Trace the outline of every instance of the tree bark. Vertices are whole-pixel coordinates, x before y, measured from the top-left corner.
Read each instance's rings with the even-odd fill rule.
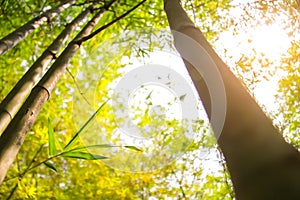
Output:
[[[218,143],[225,157],[237,198],[240,199],[300,199],[300,156],[298,151],[285,141],[276,128],[273,126],[271,121],[265,114],[244,87],[215,52],[202,33],[189,18],[181,6],[178,0],[164,0],[165,9],[174,38],[175,45],[182,57],[188,70],[209,117],[211,118],[213,106],[210,92],[208,88],[210,87],[205,78],[195,69],[200,66],[200,68],[202,63],[192,64],[185,58],[191,53],[194,57],[201,56],[198,52],[194,52],[184,47],[184,42],[179,34],[183,34],[203,48],[216,66],[222,78],[226,94],[226,104],[227,108],[225,122],[218,139]],[[216,133],[218,124],[212,122],[212,128]]]
[[[44,23],[51,19],[68,7],[76,2],[76,0],[66,0],[58,6],[52,9],[33,19],[14,31],[0,40],[0,55],[4,54],[6,52],[12,48],[16,45],[29,34],[34,30]]]

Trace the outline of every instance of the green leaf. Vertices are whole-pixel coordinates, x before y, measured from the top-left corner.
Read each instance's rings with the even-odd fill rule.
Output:
[[[66,152],[61,154],[62,157],[75,158],[87,160],[95,160],[108,159],[108,157],[103,156],[89,153],[83,152]]]
[[[49,151],[49,155],[52,156],[56,154],[56,150],[55,141],[53,127],[52,127],[50,118],[48,118],[48,135]]]
[[[151,99],[151,96],[153,92],[153,90],[147,95],[146,100]]]
[[[57,172],[57,170],[53,164],[48,161],[47,161],[42,164],[46,164],[44,165],[46,166],[56,172]]]
[[[100,144],[102,145],[97,145],[81,146],[77,147],[67,151],[70,152],[82,150],[85,150],[95,148],[108,148],[119,147],[121,146],[116,146],[108,144]]]
[[[73,137],[64,148],[64,150],[68,150],[73,147],[77,140],[78,140],[79,136],[91,122],[95,119],[97,115],[101,110],[105,104],[106,104],[108,100],[102,104],[98,109],[88,120],[80,129]]]
[[[180,101],[184,101],[184,100],[186,96],[186,94],[182,95],[179,97]]]
[[[123,146],[126,148],[137,151],[142,152],[142,150],[134,146]]]

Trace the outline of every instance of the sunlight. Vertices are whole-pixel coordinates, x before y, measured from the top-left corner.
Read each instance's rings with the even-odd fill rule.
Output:
[[[270,24],[272,25],[268,25],[257,27],[255,31],[250,36],[252,41],[249,45],[259,53],[263,54],[268,58],[271,60],[275,60],[279,58],[286,52],[288,48],[290,43],[290,39],[287,34],[279,24]]]
[[[285,31],[280,24],[275,23],[275,24],[261,26],[256,28],[250,36],[253,40],[249,42],[249,47],[255,50],[258,55],[256,56],[262,56],[268,58],[272,62],[279,64],[282,56],[287,52],[290,45],[291,40],[288,35]],[[265,80],[258,83],[253,92],[259,103],[265,106],[268,111],[273,111],[279,107],[276,105],[276,101],[274,96],[278,88],[278,82],[280,78],[280,74],[276,74],[271,80]],[[276,67],[271,64],[267,68]],[[258,68],[262,67],[258,64]],[[270,70],[275,70],[274,68]]]
[[[242,31],[240,29],[238,35],[231,35],[234,31],[234,27],[226,32],[221,34],[220,40],[225,39],[226,46],[224,42],[224,47],[234,47],[236,50],[236,54],[230,54],[233,55],[238,55],[239,52],[249,53],[253,49],[258,53],[262,53],[271,60],[278,59],[282,54],[286,52],[290,44],[291,39],[288,35],[287,31],[285,30],[283,22],[290,19],[285,16],[281,15],[276,22],[269,24],[262,24],[255,27],[251,27],[251,24]],[[232,15],[234,19],[242,20],[243,11],[241,10],[240,6],[232,8]],[[255,2],[255,0],[234,0],[233,5],[245,5]],[[261,19],[254,19],[250,20],[259,22]],[[255,16],[255,11],[253,13]],[[231,44],[235,44],[234,46]],[[223,43],[224,41],[220,42]]]
[[[217,43],[216,46],[219,52],[226,61],[230,67],[234,67],[239,59],[243,57],[255,58],[254,62],[250,63],[253,71],[258,71],[263,70],[260,62],[259,64],[259,59],[268,59],[271,64],[264,69],[266,71],[275,71],[275,66],[280,65],[280,61],[283,55],[288,53],[288,49],[291,43],[291,39],[288,35],[287,31],[285,31],[283,25],[279,22],[266,25],[260,25],[253,28],[241,31],[236,35],[232,35],[232,30],[224,32]],[[278,73],[269,80],[265,80],[255,83],[255,89],[252,91],[259,103],[265,106],[268,111],[272,111],[277,109],[275,98],[274,96],[278,88],[278,81],[282,75],[278,74]],[[221,53],[225,50],[226,54]],[[262,78],[264,74],[260,74]]]
[[[291,40],[286,32],[282,26],[278,23],[268,25],[261,25],[254,28],[241,31],[236,35],[232,35],[232,30],[226,31],[220,35],[220,39],[216,44],[217,49],[221,50],[226,48],[226,52],[235,59],[237,59],[242,55],[250,56],[253,52],[253,49],[257,55],[259,54],[263,55],[269,59],[274,61],[279,59],[285,53],[286,53],[290,45]]]

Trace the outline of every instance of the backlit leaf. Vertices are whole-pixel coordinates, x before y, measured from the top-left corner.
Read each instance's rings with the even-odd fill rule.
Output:
[[[134,146],[123,146],[126,148],[137,151],[142,152],[142,150]]]
[[[67,153],[62,153],[61,155],[62,157],[75,158],[87,160],[95,160],[108,159],[108,157],[103,156],[89,153],[83,152],[65,152]]]
[[[55,166],[53,164],[48,161],[47,161],[42,164],[46,164],[44,165],[46,166],[56,172],[57,172],[57,170]]]
[[[80,129],[73,137],[69,142],[64,148],[64,150],[67,150],[74,146],[74,145],[78,139],[80,134],[84,131],[87,126],[95,119],[97,115],[101,110],[103,107],[107,102],[107,101],[103,103],[98,109],[88,120]]]

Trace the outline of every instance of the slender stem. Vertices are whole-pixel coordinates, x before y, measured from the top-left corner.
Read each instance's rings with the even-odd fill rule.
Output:
[[[113,20],[107,24],[101,27],[93,32],[89,35],[85,37],[84,37],[77,42],[81,43],[88,40],[92,38],[96,35],[100,33],[100,32],[114,24],[116,22],[122,19],[132,12],[140,6],[145,2],[147,1],[145,0],[142,1],[132,8],[130,9],[126,12],[118,17],[117,17]]]
[[[9,195],[6,199],[7,200],[11,199],[14,193],[18,187],[18,184],[15,184],[14,188],[12,189]]]
[[[85,100],[88,105],[92,105],[91,104],[87,98],[83,95],[84,93],[79,86],[74,76],[71,71],[67,68],[66,69],[66,70],[70,76],[79,92],[83,99]]]
[[[24,176],[28,171],[28,170],[32,164],[33,164],[37,157],[40,153],[42,150],[44,146],[44,144],[42,144],[34,156],[31,160],[29,164],[25,170],[24,171],[24,172],[18,175],[19,179],[20,182]],[[18,185],[17,183],[11,191],[8,197],[7,196],[7,200],[11,199],[11,198],[18,187]]]
[[[179,185],[180,189],[180,190],[182,194],[183,199],[187,199],[186,196],[186,195],[182,186],[182,179],[180,180],[176,174],[176,172],[172,169],[171,171],[174,175]]]

